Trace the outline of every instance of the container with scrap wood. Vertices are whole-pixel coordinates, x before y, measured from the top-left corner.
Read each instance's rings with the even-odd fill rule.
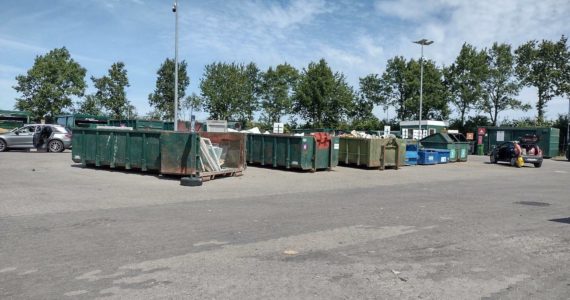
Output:
[[[105,167],[158,173],[166,175],[188,176],[201,181],[206,181],[221,176],[239,176],[245,168],[245,135],[240,133],[198,133],[163,131],[134,130],[130,128],[109,127],[96,129],[88,128],[75,128],[72,149],[72,160],[85,166]]]
[[[391,135],[372,135],[364,132],[352,131],[350,133],[346,133],[339,136],[340,140],[339,163],[349,166],[354,166],[368,168],[373,168],[383,170],[386,168],[392,168],[396,169],[405,165],[406,157],[406,144],[404,140],[398,139]]]

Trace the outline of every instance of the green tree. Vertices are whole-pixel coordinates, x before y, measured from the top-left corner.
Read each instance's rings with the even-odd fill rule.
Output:
[[[103,113],[103,108],[100,101],[99,100],[95,95],[87,95],[83,101],[79,102],[78,103],[78,107],[76,111],[78,113],[83,114],[98,115],[102,115]]]
[[[381,124],[377,117],[374,116],[372,111],[375,105],[384,104],[387,109],[387,105],[383,100],[381,93],[381,80],[377,74],[371,74],[359,79],[360,91],[358,97],[355,98],[354,103],[348,117],[352,118],[351,127],[357,130],[378,130]]]
[[[95,96],[99,102],[111,116],[112,118],[121,119],[130,114],[132,114],[132,107],[126,96],[125,87],[130,86],[127,75],[127,71],[123,62],[118,62],[113,64],[109,70],[107,75],[97,78],[93,76],[91,78],[97,91],[96,91]]]
[[[343,122],[353,108],[355,97],[355,93],[350,85],[349,87],[343,74],[339,73],[334,73],[323,58],[317,63],[311,62],[306,69],[303,70],[298,83],[294,90],[293,100],[294,99],[293,108],[298,115],[308,122],[314,127],[329,127],[334,128]]]
[[[369,98],[381,105],[386,106],[391,106],[395,108],[397,112],[397,118],[403,120],[409,117],[406,113],[406,100],[413,94],[407,81],[406,73],[408,73],[406,59],[400,55],[388,60],[385,72],[382,75],[380,79],[375,75],[371,75],[367,76],[368,85],[363,86],[366,88],[362,92]]]
[[[515,50],[516,58],[516,74],[523,85],[536,88],[538,99],[536,106],[538,115],[537,120],[539,124],[543,122],[546,107],[548,102],[554,97],[563,95],[566,91],[568,83],[564,81],[570,79],[568,68],[569,51],[567,45],[567,38],[563,35],[558,42],[543,40],[540,43],[535,40],[530,41],[520,46]]]
[[[186,113],[188,113],[188,120],[190,120],[193,114],[200,111],[202,107],[202,103],[203,101],[202,97],[196,94],[197,93],[192,93],[192,94],[185,98],[182,104],[182,110]]]
[[[299,72],[288,63],[278,65],[274,70],[271,66],[267,71],[260,74],[260,93],[261,107],[263,111],[263,118],[270,124],[276,122],[280,122],[282,116],[291,113],[293,90],[299,78]]]
[[[450,112],[448,102],[450,96],[443,80],[443,72],[432,60],[425,60],[423,63],[424,74],[423,72],[423,90],[422,113],[422,120],[432,119],[439,120],[448,119]],[[407,63],[405,75],[406,89],[406,96],[403,109],[404,115],[413,120],[419,118],[420,86],[420,62],[412,59]]]
[[[62,111],[73,106],[72,96],[83,97],[86,86],[85,78],[86,70],[72,59],[67,49],[65,47],[54,49],[44,55],[36,56],[34,64],[30,70],[28,70],[26,75],[19,75],[16,77],[17,85],[13,87],[17,92],[23,95],[16,99],[15,109],[31,112],[32,119],[40,119],[45,117],[49,121],[56,115],[62,113]]]
[[[167,58],[161,65],[157,72],[157,76],[156,85],[153,93],[149,94],[148,98],[150,106],[154,108],[154,110],[161,119],[168,120],[174,120],[174,111],[175,67],[175,63],[173,59]],[[187,74],[187,63],[184,61],[178,63],[178,95],[179,99],[178,104],[178,109],[180,110],[182,103],[181,99],[184,99],[186,89],[190,83],[190,79]]]
[[[385,71],[379,79],[377,75],[369,75],[361,80],[361,93],[368,99],[377,105],[381,105],[385,107],[394,107],[397,113],[397,119],[401,120],[412,119],[417,119],[419,114],[420,84],[420,62],[412,59],[408,61],[400,55],[388,60]],[[444,119],[448,117],[449,113],[449,108],[447,104],[448,95],[444,86],[442,70],[436,66],[434,62],[427,59],[424,63],[422,114],[422,119]]]
[[[206,66],[203,78],[201,79],[200,86],[203,105],[204,110],[210,113],[210,118],[224,120],[228,120],[249,121],[253,120],[253,114],[258,106],[257,96],[259,89],[258,68],[252,63],[247,65],[232,63],[231,64],[218,62]]]
[[[386,97],[384,97],[382,83],[382,79],[376,74],[371,74],[359,79],[359,84],[360,96],[356,104],[357,110],[356,109],[357,113],[362,113],[367,114],[358,116],[365,119],[372,116],[372,110],[374,107],[374,105],[383,105],[385,110],[389,108],[389,104]],[[364,110],[358,109],[358,107],[364,108]]]
[[[481,106],[483,91],[482,83],[485,79],[487,75],[487,55],[484,49],[479,51],[471,45],[464,43],[460,52],[454,63],[444,70],[445,83],[448,89],[451,102],[457,109],[459,113],[460,127],[462,130],[465,123],[465,119],[470,110]]]
[[[498,114],[503,111],[511,109],[514,110],[527,110],[531,107],[514,98],[519,93],[521,86],[515,77],[515,59],[510,45],[494,43],[492,47],[487,50],[487,57],[486,62],[487,74],[482,82],[483,94],[483,100],[481,104],[481,110],[489,115],[492,126],[496,126],[498,122]]]

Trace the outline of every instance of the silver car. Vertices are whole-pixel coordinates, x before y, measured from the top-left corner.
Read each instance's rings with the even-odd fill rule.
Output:
[[[59,125],[43,124],[29,124],[19,128],[18,128],[6,133],[0,134],[0,152],[6,151],[10,149],[25,149],[34,148],[33,139],[36,132],[40,132],[44,126],[50,126],[52,130],[52,134],[47,140],[47,150],[50,152],[61,152],[71,147],[71,141],[72,135],[66,128]]]

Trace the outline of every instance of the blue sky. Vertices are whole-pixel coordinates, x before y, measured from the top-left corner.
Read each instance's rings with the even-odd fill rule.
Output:
[[[421,49],[410,41],[425,38],[435,40],[434,44],[425,49],[425,56],[442,65],[448,65],[453,61],[463,43],[468,42],[478,47],[489,47],[494,41],[511,43],[515,47],[530,39],[545,39],[558,40],[562,34],[570,35],[570,2],[566,0],[482,0],[474,1],[448,0],[346,1],[342,0],[240,1],[201,1],[179,0],[180,16],[180,57],[189,63],[191,82],[188,93],[199,92],[199,82],[204,66],[215,61],[255,62],[262,70],[285,61],[301,69],[311,61],[325,58],[334,70],[344,73],[350,83],[357,87],[358,78],[371,73],[382,73],[387,60],[396,55],[417,58]],[[166,57],[174,57],[174,16],[171,10],[173,1],[117,0],[0,0],[0,109],[12,109],[18,95],[13,89],[15,75],[23,74],[32,66],[34,57],[57,47],[67,46],[74,59],[87,69],[87,76],[102,76],[114,61],[125,61],[131,85],[127,91],[127,96],[141,115],[149,111],[147,97],[154,87],[157,69]],[[557,98],[548,104],[547,117],[553,117],[568,110],[568,99]],[[527,88],[518,97],[525,102],[533,102],[536,97],[535,90]],[[524,112],[505,112],[500,117],[534,116],[536,111]],[[381,109],[375,109],[376,116],[385,117]],[[92,92],[92,82],[88,80],[88,92]]]

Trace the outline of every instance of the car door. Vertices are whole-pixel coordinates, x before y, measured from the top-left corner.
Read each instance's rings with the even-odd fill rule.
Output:
[[[8,147],[21,148],[33,148],[33,135],[35,131],[36,126],[25,126],[13,132],[9,139],[8,143]]]
[[[32,126],[25,126],[21,129],[18,132],[18,136],[17,134],[16,138],[18,142],[18,148],[33,148],[34,146],[33,141],[34,137],[34,133],[39,127],[40,126],[36,126],[30,125]]]
[[[509,154],[510,144],[509,142],[499,145],[498,154],[497,160],[502,161],[506,161],[510,160]]]

